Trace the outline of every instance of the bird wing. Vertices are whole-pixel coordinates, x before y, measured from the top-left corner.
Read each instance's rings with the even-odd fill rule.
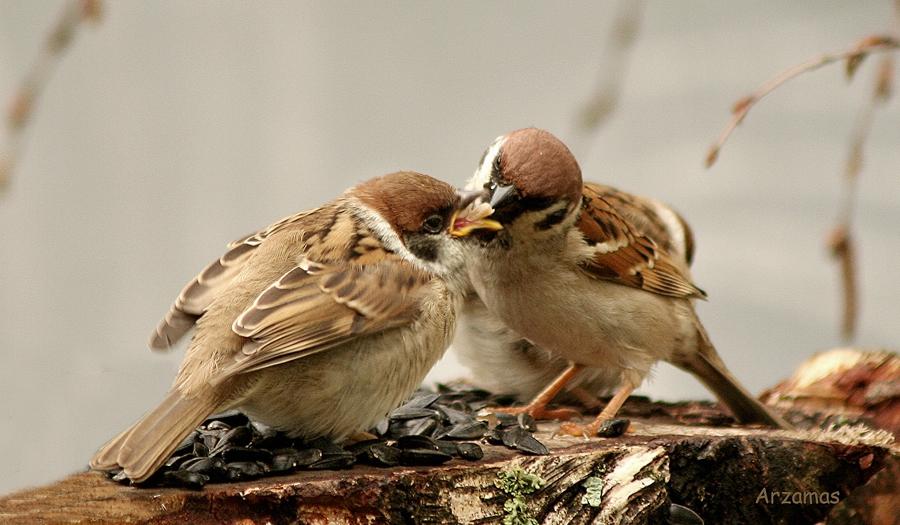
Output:
[[[592,250],[590,257],[581,262],[581,268],[593,277],[641,289],[658,294],[673,297],[692,297],[705,298],[707,294],[693,284],[672,258],[653,238],[630,222],[598,185],[585,185],[583,192],[583,207],[577,225]],[[638,208],[632,207],[629,213],[637,213]]]
[[[330,265],[304,260],[259,294],[251,305],[243,311],[233,323],[232,331],[249,340],[233,364],[223,370],[223,378],[272,366],[311,355],[356,338],[409,324],[418,316],[422,300],[430,290],[431,276],[395,255],[387,254],[379,260],[360,265]]]
[[[683,259],[689,266],[693,259],[694,249],[693,233],[687,222],[679,213],[663,202],[622,191],[612,187],[592,182],[584,182],[584,194],[599,195],[615,208],[618,213],[635,228],[637,232],[653,239],[657,245],[673,257]]]
[[[216,296],[226,289],[241,270],[259,244],[269,236],[291,225],[312,214],[313,210],[298,213],[284,218],[268,227],[234,241],[227,245],[228,250],[219,258],[207,266],[191,281],[184,287],[166,314],[150,337],[149,347],[154,350],[168,350],[178,342],[186,333],[192,329],[196,322],[205,312]]]

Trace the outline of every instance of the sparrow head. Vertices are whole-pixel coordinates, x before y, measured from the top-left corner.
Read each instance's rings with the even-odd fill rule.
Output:
[[[433,270],[443,271],[456,268],[462,259],[461,252],[456,239],[481,229],[501,229],[500,224],[487,218],[492,211],[487,204],[474,202],[485,195],[483,191],[458,190],[443,182],[421,173],[405,171],[390,174],[364,182],[353,189],[351,193],[368,208],[376,213],[391,228],[390,232],[378,232],[387,248],[402,254],[408,254],[415,258],[414,262],[423,264]],[[401,246],[392,246],[397,240]]]
[[[492,218],[500,222],[504,228],[514,231],[523,228],[539,231],[555,230],[559,225],[574,222],[582,200],[582,179],[579,165],[566,145],[549,132],[535,128],[524,128],[500,137],[486,150],[473,177],[467,187],[471,189],[482,188],[488,193],[487,200],[494,211]]]

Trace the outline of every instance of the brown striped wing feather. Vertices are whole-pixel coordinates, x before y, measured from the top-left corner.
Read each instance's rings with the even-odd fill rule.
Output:
[[[154,350],[168,350],[173,346],[190,330],[216,297],[226,288],[239,273],[258,245],[269,236],[297,222],[311,214],[311,210],[286,217],[265,229],[243,237],[228,244],[226,253],[203,269],[195,278],[184,287],[167,313],[150,337],[149,347]]]
[[[231,375],[257,370],[314,354],[358,337],[405,325],[414,321],[419,312],[421,300],[428,293],[431,277],[393,254],[377,262],[363,265],[331,266],[305,261],[285,274],[260,294],[252,305],[237,318],[232,327],[235,333],[249,339],[234,365],[224,370],[223,379]]]
[[[604,195],[604,187],[586,183],[583,192],[584,200],[582,212],[577,225],[587,241],[594,249],[593,257],[582,263],[582,268],[591,276],[667,296],[705,298],[705,293],[695,286],[668,254],[650,235],[651,228],[647,228],[648,233],[643,232],[626,219],[609,197]],[[630,213],[637,213],[639,208],[633,208]]]
[[[689,265],[692,261],[694,253],[693,234],[689,226],[682,216],[670,207],[662,203],[658,203],[640,196],[625,192],[612,187],[592,182],[584,182],[584,194],[589,193],[600,196],[608,203],[638,232],[647,236],[655,241],[659,247],[673,256],[680,253]],[[679,246],[670,228],[659,214],[654,205],[661,205],[669,209],[679,223],[684,235],[684,246]]]

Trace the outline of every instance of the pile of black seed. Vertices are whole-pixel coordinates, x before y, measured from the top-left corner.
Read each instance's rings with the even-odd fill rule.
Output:
[[[498,413],[479,420],[475,415],[484,407],[509,405],[513,400],[508,396],[493,395],[486,391],[462,385],[438,385],[437,390],[420,389],[403,405],[394,410],[371,432],[376,438],[341,446],[326,439],[302,441],[250,420],[240,412],[232,411],[212,416],[182,442],[161,469],[141,485],[150,486],[173,486],[198,489],[209,483],[239,481],[286,474],[297,470],[346,469],[357,463],[379,467],[438,465],[457,458],[476,462],[484,456],[478,441],[501,445],[529,454],[544,455],[549,450],[531,434],[536,430],[534,419],[527,415],[512,416]],[[129,483],[129,479],[119,470],[108,473],[116,482]]]

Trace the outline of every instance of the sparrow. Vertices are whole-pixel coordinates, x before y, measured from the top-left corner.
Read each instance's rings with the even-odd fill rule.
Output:
[[[477,386],[493,392],[511,394],[521,401],[527,401],[533,398],[569,366],[567,360],[533,344],[511,329],[489,311],[476,293],[469,293],[459,316],[458,327],[452,348],[461,364],[468,368],[472,382]],[[585,181],[582,194],[589,204],[594,199],[602,199],[608,202],[635,227],[635,231],[651,238],[678,264],[685,275],[689,275],[689,266],[693,261],[695,247],[693,233],[684,218],[669,206],[658,200],[625,192],[609,186]],[[558,402],[581,404],[589,408],[603,406],[596,396],[611,394],[619,382],[620,374],[611,369],[586,368],[554,399]],[[575,414],[565,409],[550,412],[565,417]]]
[[[694,375],[724,403],[739,421],[786,428],[788,424],[750,395],[725,366],[694,311],[693,302],[707,295],[692,282],[684,263],[664,249],[649,230],[644,232],[616,201],[583,185],[580,167],[565,144],[548,132],[530,127],[499,137],[485,152],[469,187],[485,188],[494,218],[503,228],[475,233],[467,246],[470,283],[488,311],[518,335],[570,364],[526,406],[514,408],[513,412],[527,412],[536,417],[553,417],[545,405],[587,366],[619,375],[615,393],[596,419],[588,425],[562,424],[561,433],[594,435],[603,423],[614,417],[627,397],[640,385],[656,362],[663,359]]]
[[[491,212],[485,205],[469,206],[478,192],[463,192],[428,176],[413,172],[398,172],[361,183],[326,205],[284,218],[265,229],[230,243],[226,253],[207,267],[184,288],[149,340],[151,349],[167,350],[193,328],[194,332],[174,384],[160,404],[98,451],[89,464],[97,470],[121,469],[134,483],[146,480],[162,465],[181,441],[210,414],[237,407],[252,419],[299,438],[328,437],[338,441],[373,426],[414,391],[451,342],[457,314],[468,288],[461,238],[480,229],[500,228],[499,224],[484,217]]]

